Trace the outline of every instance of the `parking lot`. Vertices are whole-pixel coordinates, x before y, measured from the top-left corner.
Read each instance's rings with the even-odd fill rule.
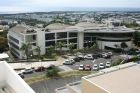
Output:
[[[86,65],[90,65],[92,68],[94,64],[97,64],[99,66],[100,63],[103,63],[105,67],[106,62],[109,62],[107,61],[112,62],[113,59],[123,58],[122,57],[118,55],[114,55],[112,56],[110,57],[112,58],[99,58],[91,60],[86,59],[84,60],[79,61],[81,62],[76,62],[72,65],[64,65],[67,66],[74,70],[78,70],[78,69],[81,64]]]

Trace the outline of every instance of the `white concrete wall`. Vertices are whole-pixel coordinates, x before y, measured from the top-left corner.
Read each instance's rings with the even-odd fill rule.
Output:
[[[1,65],[3,63],[0,63],[0,87],[4,85],[5,81],[5,74],[4,76],[5,71],[4,67],[5,66]]]
[[[24,80],[19,77],[21,76],[18,76],[18,74],[4,61],[3,60],[0,64],[1,67],[2,65],[3,69],[0,68],[1,69],[0,72],[1,75],[0,78],[0,80],[2,75],[3,77],[4,75],[4,80],[2,80],[0,81],[5,81],[6,83],[5,87],[6,86],[9,87],[10,85],[11,89],[12,89],[16,92],[14,93],[35,93],[29,86],[28,84],[27,86],[27,82],[26,84]]]
[[[39,46],[41,50],[41,55],[44,55],[46,53],[45,44],[45,31],[37,31],[37,46]]]
[[[103,41],[97,40],[97,43],[99,47],[99,49],[104,49],[105,45],[106,46],[114,48],[116,47],[114,45],[116,44],[120,46],[120,44],[123,42],[113,42]],[[128,48],[132,48],[132,41],[129,41],[125,42],[128,46]]]
[[[84,33],[82,32],[78,32],[78,47],[79,49],[83,49],[84,45]]]

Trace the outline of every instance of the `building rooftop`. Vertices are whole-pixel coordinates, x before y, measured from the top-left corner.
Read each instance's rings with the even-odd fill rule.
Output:
[[[136,65],[133,63],[128,64],[121,65],[118,67],[113,67],[114,69],[111,68],[107,69],[101,71],[99,75],[94,76],[90,76],[86,77],[87,80],[96,85],[104,90],[109,91],[111,93],[139,93],[140,91],[140,79],[139,81],[140,77],[140,65]]]
[[[55,23],[51,24],[47,26],[46,25],[46,29],[53,30],[61,30],[66,28],[70,26],[70,25],[63,24],[59,23]]]
[[[12,31],[13,31],[17,33],[25,33],[23,34],[28,33],[32,33],[36,32],[35,29],[37,28],[25,25],[21,24],[23,25],[17,25],[9,30]]]

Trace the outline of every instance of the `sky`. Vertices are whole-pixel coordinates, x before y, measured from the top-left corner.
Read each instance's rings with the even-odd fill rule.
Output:
[[[32,12],[36,11],[40,12],[45,11],[55,11],[68,9],[72,8],[71,9],[75,7],[80,8],[115,8],[113,7],[122,8],[140,8],[140,0],[0,0],[0,12]]]

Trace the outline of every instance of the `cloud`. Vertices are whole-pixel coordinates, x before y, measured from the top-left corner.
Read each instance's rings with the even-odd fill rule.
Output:
[[[45,11],[47,9],[56,9],[56,10],[60,8],[61,10],[61,8],[70,7],[84,7],[82,8],[86,7],[90,8],[91,7],[140,7],[140,0],[0,0],[0,11],[30,11],[28,12],[33,11]]]

